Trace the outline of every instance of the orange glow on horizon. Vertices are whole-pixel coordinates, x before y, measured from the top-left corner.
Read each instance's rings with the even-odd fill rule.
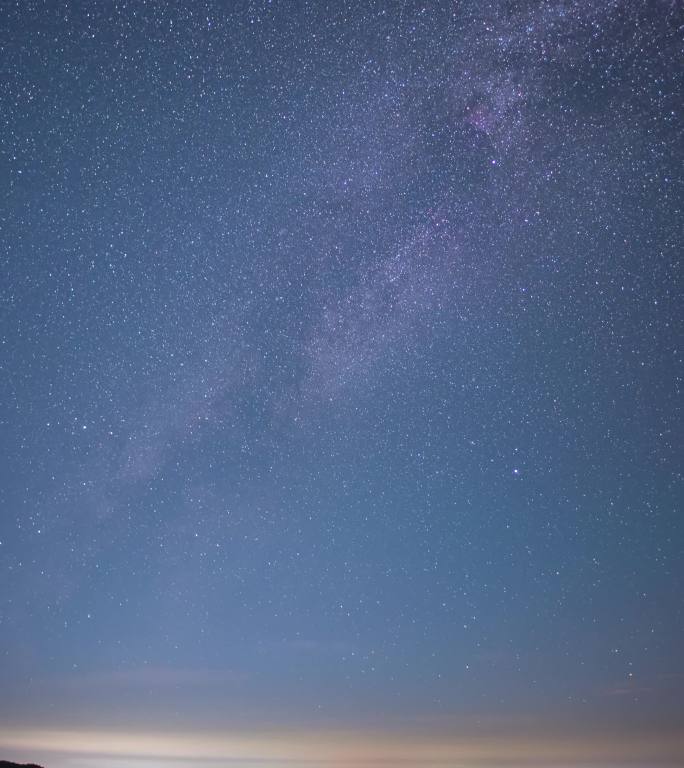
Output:
[[[335,768],[365,768],[384,763],[424,768],[447,765],[451,768],[527,765],[564,766],[609,761],[613,764],[647,761],[652,765],[675,761],[684,753],[684,735],[675,733],[626,734],[583,737],[577,734],[566,738],[515,736],[494,738],[482,736],[474,737],[432,736],[360,731],[274,731],[235,733],[203,732],[171,733],[156,732],[138,733],[122,731],[17,728],[0,730],[0,749],[25,752],[34,761],[39,754],[67,755],[75,757],[136,758],[201,762],[221,760],[239,761],[276,766],[319,765]]]

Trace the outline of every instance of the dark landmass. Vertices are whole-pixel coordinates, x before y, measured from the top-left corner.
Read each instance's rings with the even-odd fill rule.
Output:
[[[12,762],[4,761],[0,761],[0,768],[42,768],[44,767],[34,764],[19,764]]]

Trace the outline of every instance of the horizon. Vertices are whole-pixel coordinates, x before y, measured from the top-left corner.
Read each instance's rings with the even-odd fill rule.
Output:
[[[143,767],[154,768],[182,763],[188,766],[258,766],[264,768],[317,765],[333,768],[370,768],[377,765],[446,766],[453,768],[522,768],[526,766],[546,766],[550,768],[615,768],[619,766],[672,768],[680,765],[684,740],[678,730],[646,734],[638,732],[628,738],[616,731],[610,734],[559,731],[550,736],[531,738],[529,734],[503,736],[497,732],[459,739],[424,733],[372,732],[362,729],[343,732],[330,728],[319,732],[274,729],[265,733],[195,731],[186,733],[144,732],[54,730],[50,731],[0,731],[0,748],[19,754],[32,753],[45,756],[45,762],[38,761],[43,768],[75,768],[86,765],[95,768]]]

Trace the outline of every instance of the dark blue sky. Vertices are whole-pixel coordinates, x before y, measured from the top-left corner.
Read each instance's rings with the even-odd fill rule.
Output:
[[[153,733],[235,735],[202,758],[365,766],[375,759],[392,759],[400,732],[412,767],[457,759],[496,764],[498,744],[524,743],[519,763],[613,759],[674,760],[684,743],[681,703],[684,666],[681,380],[682,296],[679,267],[682,239],[682,8],[666,1],[405,2],[200,2],[4,3],[0,15],[0,259],[0,747],[12,757],[72,767],[75,753],[170,757],[161,741],[132,743]],[[357,752],[328,745],[305,756],[300,747],[351,731]],[[268,731],[289,734],[272,754],[259,740]],[[238,746],[245,734],[255,734],[256,746]],[[491,753],[471,751],[485,737]]]

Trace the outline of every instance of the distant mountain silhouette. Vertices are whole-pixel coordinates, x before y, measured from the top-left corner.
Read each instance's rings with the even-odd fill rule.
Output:
[[[43,767],[35,764],[19,764],[12,762],[4,761],[0,761],[0,768],[41,768]]]

